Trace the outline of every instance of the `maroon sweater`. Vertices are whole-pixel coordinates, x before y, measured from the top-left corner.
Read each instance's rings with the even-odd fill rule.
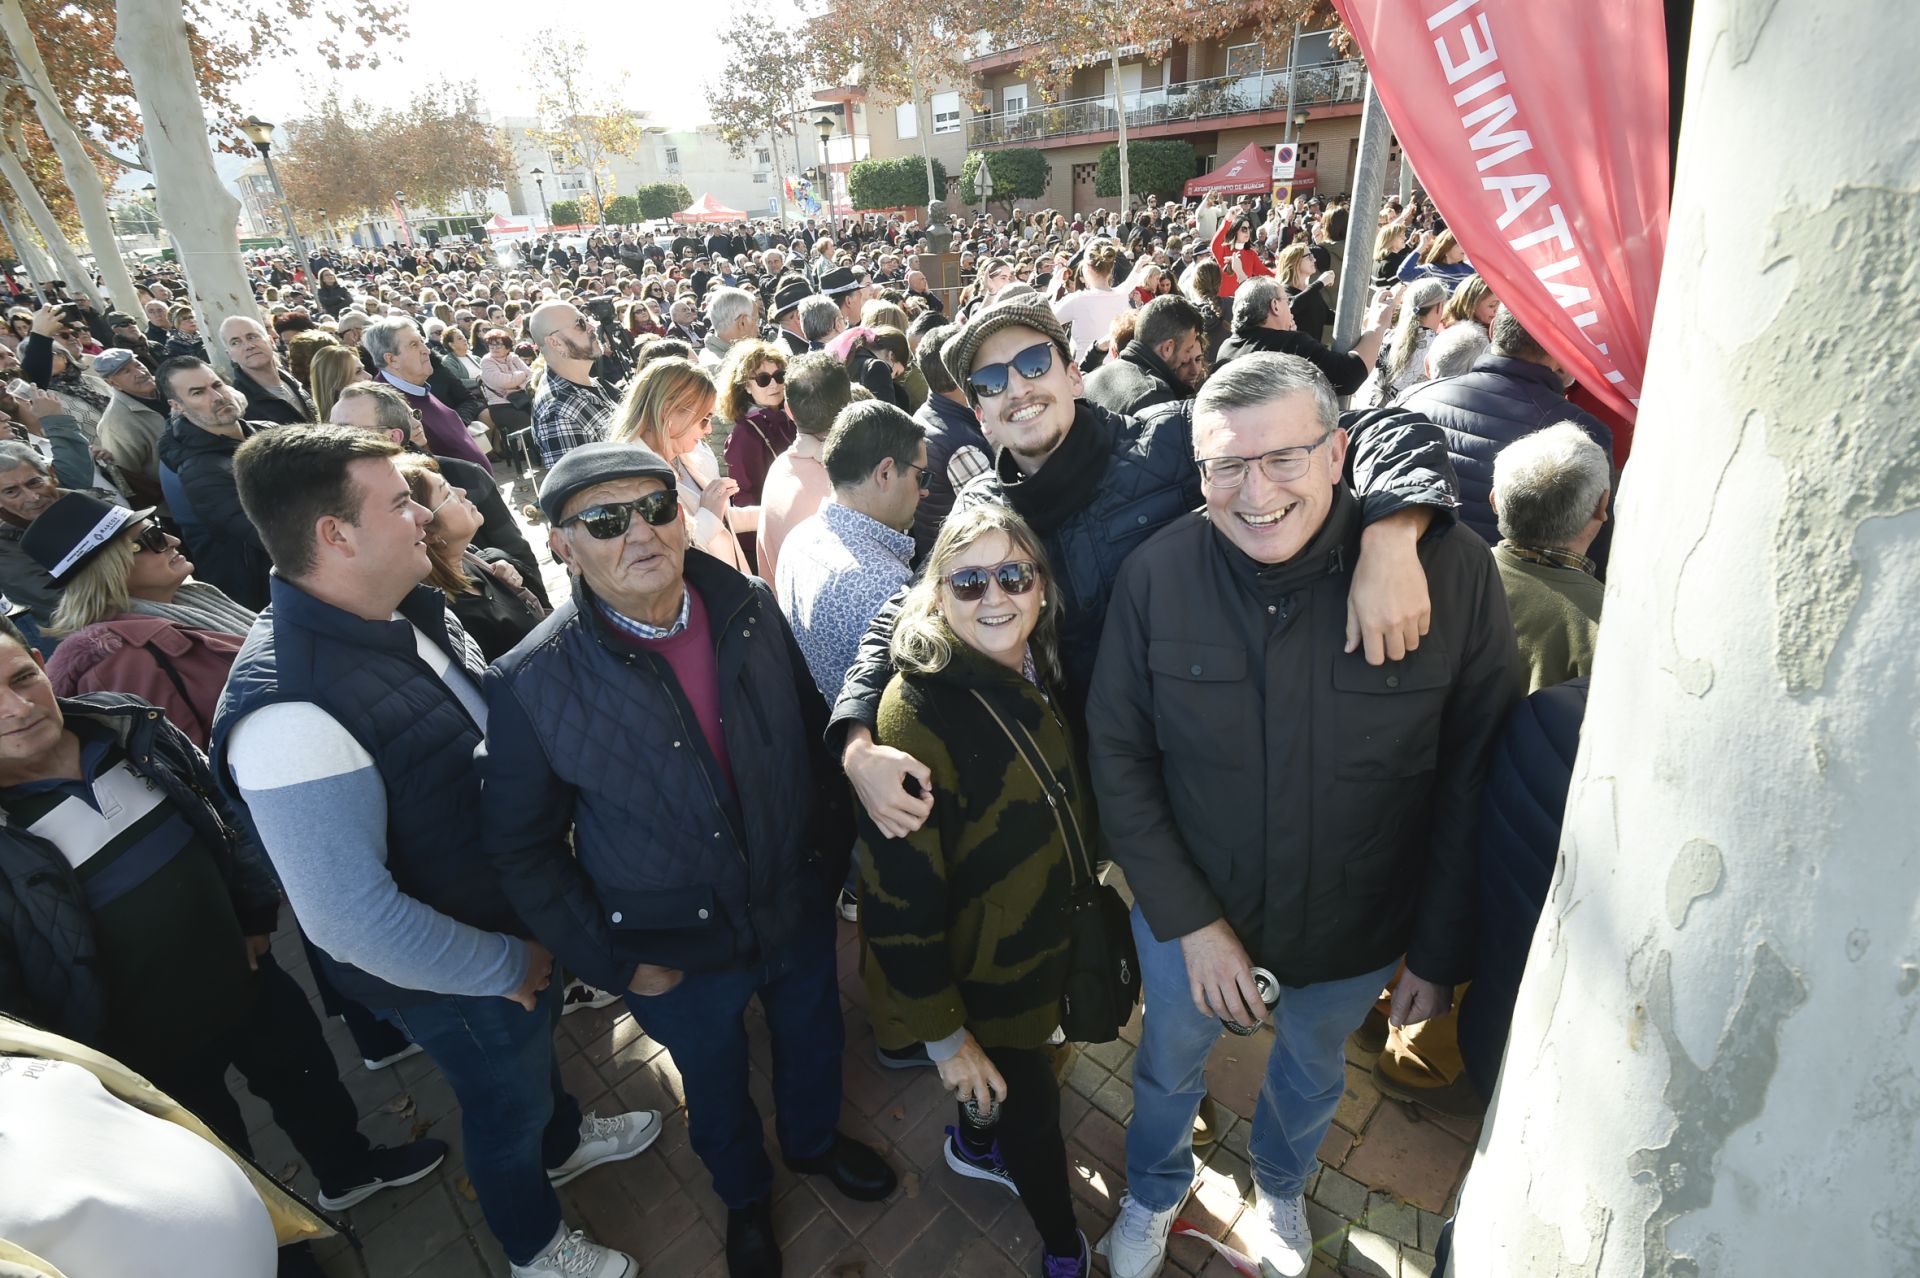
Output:
[[[728,792],[735,787],[722,721],[716,650],[708,612],[699,593],[689,588],[689,616],[686,628],[670,638],[654,640],[640,638],[615,622],[609,621],[609,632],[622,643],[655,653],[667,662],[682,692],[691,707],[709,747],[718,764]]]

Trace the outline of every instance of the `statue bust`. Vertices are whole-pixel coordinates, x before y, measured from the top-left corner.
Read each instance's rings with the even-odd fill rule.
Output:
[[[933,200],[928,207],[928,224],[926,230],[926,245],[929,252],[936,254],[944,254],[949,251],[953,234],[946,222],[946,206],[943,200]]]

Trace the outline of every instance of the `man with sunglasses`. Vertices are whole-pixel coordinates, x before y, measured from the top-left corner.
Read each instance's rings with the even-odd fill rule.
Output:
[[[1242,284],[1233,297],[1232,334],[1221,344],[1217,359],[1221,366],[1246,353],[1263,352],[1295,355],[1306,359],[1320,369],[1340,395],[1352,395],[1365,381],[1378,353],[1388,326],[1391,301],[1377,296],[1363,332],[1350,352],[1334,352],[1298,329],[1282,283],[1271,277],[1259,277]]]
[[[843,1035],[830,904],[845,875],[853,831],[847,797],[821,745],[826,709],[770,589],[690,545],[669,464],[640,445],[598,442],[572,450],[546,476],[539,493],[553,554],[568,566],[574,594],[486,676],[488,736],[480,758],[484,847],[511,901],[566,966],[599,989],[622,990],[637,1025],[670,1052],[686,1087],[690,1139],[728,1210],[727,1260],[733,1278],[760,1278],[781,1272],[771,1208],[773,1174],[752,1095],[744,1011],[757,998],[772,1039],[776,1130],[787,1167],[826,1178],[842,1193],[861,1202],[886,1198],[897,1179],[878,1154],[839,1132]]]
[[[546,359],[548,373],[532,403],[532,429],[542,466],[551,467],[572,448],[603,439],[619,402],[619,392],[594,376],[595,361],[605,352],[596,327],[570,302],[556,301],[540,304],[529,317],[528,332]]]
[[[1447,1010],[1454,984],[1467,978],[1475,890],[1472,844],[1488,748],[1524,686],[1503,590],[1478,537],[1458,523],[1420,543],[1433,617],[1428,642],[1378,666],[1351,650],[1347,605],[1360,552],[1362,505],[1343,478],[1348,444],[1331,384],[1308,361],[1288,355],[1249,354],[1212,377],[1194,404],[1192,448],[1207,504],[1171,523],[1130,557],[1115,583],[1086,712],[1092,780],[1107,846],[1129,878],[1147,1014],[1134,1070],[1135,1110],[1127,1132],[1128,1191],[1104,1249],[1114,1278],[1150,1278],[1161,1269],[1170,1222],[1191,1187],[1191,1123],[1205,1093],[1204,1066],[1225,1022],[1249,1027],[1271,1018],[1276,1030],[1250,1142],[1256,1204],[1237,1230],[1256,1261],[1290,1277],[1305,1273],[1314,1241],[1301,1197],[1343,1090],[1345,1042],[1405,956],[1390,1021],[1415,1024]],[[1277,977],[1277,999],[1262,998],[1255,965]]]

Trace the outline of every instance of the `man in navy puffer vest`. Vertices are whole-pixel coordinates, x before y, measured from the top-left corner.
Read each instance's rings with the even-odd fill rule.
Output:
[[[214,773],[269,855],[301,924],[337,988],[407,1034],[440,1069],[461,1104],[468,1178],[517,1278],[543,1274],[627,1278],[638,1266],[566,1228],[554,1187],[602,1163],[634,1156],[658,1137],[659,1114],[583,1115],[560,1081],[551,1038],[561,1009],[549,952],[531,940],[480,852],[479,781],[472,759],[487,720],[477,681],[484,661],[436,591],[422,586],[431,566],[422,539],[431,514],[415,502],[392,460],[400,448],[386,437],[348,428],[285,426],[253,435],[233,456],[238,498],[272,557],[271,596],[235,662],[213,726]]]
[[[788,1167],[824,1177],[856,1201],[885,1199],[897,1180],[880,1155],[839,1132],[843,1030],[836,973],[833,899],[845,876],[852,839],[850,797],[822,747],[827,709],[769,588],[690,546],[671,467],[640,445],[603,442],[575,447],[548,472],[539,494],[554,556],[568,566],[574,594],[489,672],[484,687],[489,728],[481,762],[485,848],[513,905],[569,968],[599,988],[623,991],[636,1023],[670,1052],[685,1084],[690,1139],[728,1209],[727,1256],[732,1278],[776,1278],[781,1268],[771,1217],[772,1169],[751,1095],[744,1011],[757,998],[771,1034],[776,1131]]]

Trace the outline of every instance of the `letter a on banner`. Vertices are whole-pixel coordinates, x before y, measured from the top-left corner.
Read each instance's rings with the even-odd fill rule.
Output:
[[[1669,197],[1668,84],[1664,15],[1660,0],[1610,0],[1602,4],[1500,3],[1496,0],[1333,0],[1361,48],[1403,148],[1472,264],[1531,334],[1597,399],[1631,423],[1640,394],[1667,231]]]

